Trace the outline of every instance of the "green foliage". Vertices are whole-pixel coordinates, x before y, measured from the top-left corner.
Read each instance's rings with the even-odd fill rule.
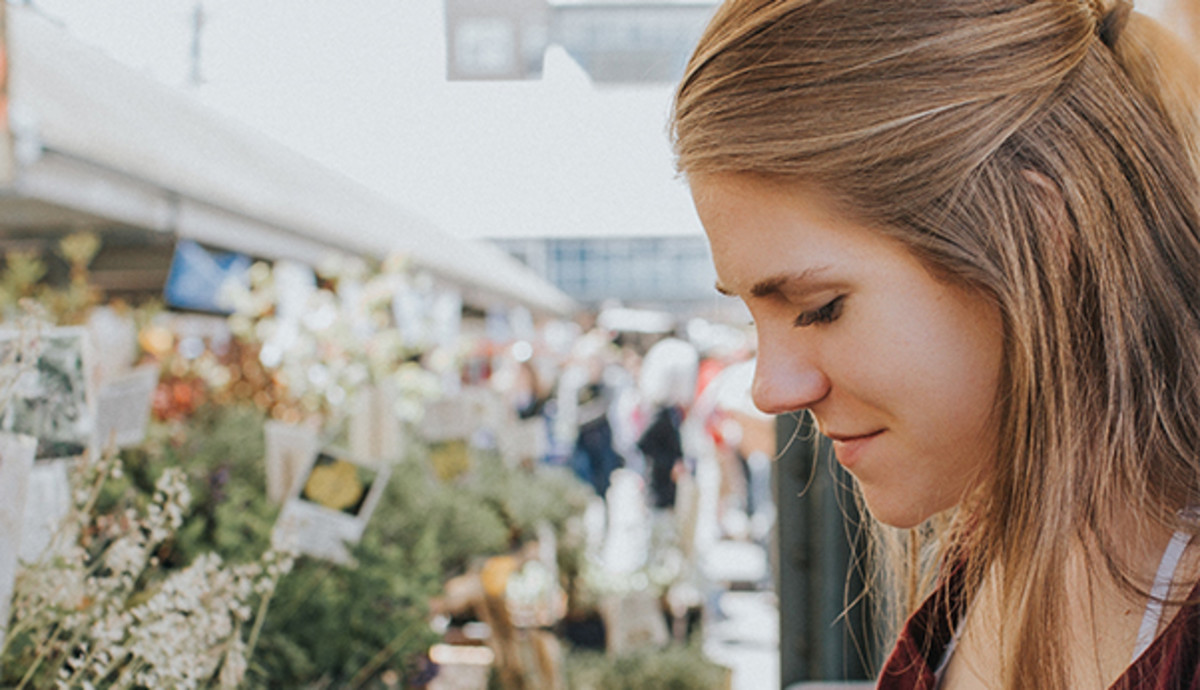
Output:
[[[46,264],[36,252],[12,250],[6,253],[4,271],[0,276],[0,303],[6,312],[15,310],[17,302],[20,298],[32,296],[37,283],[42,280],[48,270]]]
[[[569,529],[585,508],[591,491],[565,469],[513,470],[492,453],[478,453],[471,472],[453,482],[436,481],[422,448],[417,448],[396,466],[350,568],[302,556],[262,601],[260,611],[269,611],[261,629],[255,628],[248,644],[253,650],[244,680],[244,687],[376,687],[381,673],[390,670],[411,681],[436,635],[429,626],[429,605],[448,577],[467,571],[475,559],[509,552],[535,537],[539,524],[548,523],[559,536],[559,561],[568,580],[578,572],[583,549],[576,530]],[[267,549],[279,508],[266,500],[263,426],[265,414],[259,406],[204,403],[194,410],[190,403],[173,420],[152,422],[144,445],[120,452],[124,472],[105,481],[94,506],[98,514],[113,515],[150,506],[156,482],[169,467],[183,471],[193,500],[183,510],[181,523],[164,542],[154,546],[152,573],[135,582],[140,596],[151,596],[151,588],[213,552],[232,566],[256,562]],[[82,323],[102,295],[88,284],[87,268],[101,247],[97,236],[82,234],[65,238],[55,254],[9,252],[0,275],[0,320],[15,315],[19,305],[34,303],[57,323]],[[373,371],[393,368],[407,350],[393,330],[381,325],[374,338],[347,337],[351,329],[327,329],[333,343]],[[436,388],[436,378],[412,364],[398,384],[413,404]],[[134,312],[134,321],[144,327],[153,307]],[[268,318],[274,303],[260,299],[263,310],[254,318]],[[355,348],[369,341],[375,344],[363,353]],[[372,314],[389,315],[374,303]],[[27,644],[18,633],[12,645]]]
[[[444,578],[465,571],[473,558],[505,552],[509,546],[509,528],[502,515],[472,492],[462,490],[458,485],[442,483],[434,479],[427,466],[417,458],[409,457],[392,470],[392,479],[372,521],[371,531],[378,531],[381,541],[388,544],[410,544],[422,551]]]
[[[89,282],[88,267],[100,249],[101,241],[95,233],[81,232],[62,237],[55,251],[17,250],[7,252],[4,258],[3,271],[0,271],[0,319],[11,317],[19,312],[18,303],[24,298],[33,298],[48,312],[59,325],[83,323],[92,307],[99,302],[101,295]],[[64,281],[52,270],[48,259],[58,267],[65,263],[69,271],[68,280]]]
[[[360,560],[355,569],[309,559],[300,559],[292,574],[280,584],[271,614],[266,621],[248,680],[247,687],[301,687],[325,678],[334,687],[346,685],[356,678],[366,678],[385,668],[404,668],[413,663],[437,638],[428,625],[427,601],[441,583],[434,573],[393,569],[409,560],[396,548],[370,551],[379,545],[368,534],[358,552]]]
[[[349,568],[310,559],[300,559],[289,579],[281,583],[272,616],[268,618],[250,676],[261,678],[264,687],[295,687],[323,678],[335,688],[387,668],[410,671],[437,637],[428,624],[430,600],[439,593],[446,574],[459,569],[473,556],[505,550],[508,530],[496,515],[476,501],[467,500],[433,481],[417,462],[406,461],[396,467],[364,538],[354,551],[355,567]]]
[[[599,652],[574,652],[568,655],[567,666],[568,687],[574,690],[642,690],[648,688],[659,690],[720,690],[727,687],[727,670],[707,659],[698,647],[673,646],[662,650],[652,650],[613,658]]]
[[[248,645],[242,637],[243,628],[257,626],[280,576],[288,571],[292,559],[265,552],[256,562],[227,566],[211,552],[180,568],[164,568],[157,555],[179,527],[191,499],[186,479],[177,467],[163,471],[150,496],[139,496],[132,481],[109,502],[120,509],[114,513],[95,513],[96,504],[108,478],[120,475],[120,464],[112,453],[93,462],[76,462],[72,478],[76,499],[42,558],[22,566],[16,579],[8,638],[0,648],[0,683],[7,687],[121,688],[136,687],[236,687],[244,675]]]
[[[203,552],[214,551],[229,562],[243,562],[254,558],[269,546],[269,534],[279,508],[269,504],[265,495],[263,413],[252,405],[235,406],[204,406],[185,423],[175,422],[152,425],[147,442],[140,450],[126,451],[125,464],[130,480],[143,490],[151,487],[165,467],[179,467],[187,474],[193,497],[192,506],[168,554],[163,554],[169,564],[187,564]]]
[[[353,551],[353,568],[304,557],[297,558],[291,573],[278,582],[243,687],[350,687],[371,681],[388,668],[409,679],[436,636],[429,625],[429,605],[447,578],[466,571],[474,559],[506,552],[535,535],[537,523],[546,521],[562,535],[566,522],[586,506],[587,489],[569,473],[543,468],[533,472],[507,469],[497,457],[481,454],[471,474],[455,482],[436,481],[419,447],[396,465],[361,543]],[[126,475],[114,484],[107,500],[113,504],[151,486],[165,467],[181,467],[188,476],[194,500],[174,541],[163,551],[164,565],[179,567],[206,551],[214,551],[232,563],[254,558],[267,546],[278,508],[265,500],[263,414],[257,407],[205,405],[184,421],[152,424],[149,440],[141,449],[125,452]]]
[[[590,492],[569,470],[562,468],[542,467],[533,472],[507,468],[499,457],[491,454],[484,454],[477,463],[474,473],[463,481],[462,489],[472,494],[502,517],[513,532],[514,541],[525,541],[534,537],[537,524],[544,521],[553,526],[563,527],[571,516],[584,513]]]

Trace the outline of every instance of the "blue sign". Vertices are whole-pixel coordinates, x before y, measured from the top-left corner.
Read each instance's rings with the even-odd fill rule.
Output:
[[[180,240],[176,246],[164,291],[164,298],[168,306],[182,309],[224,314],[232,314],[232,306],[223,296],[224,286],[231,280],[245,285],[252,260],[245,255],[233,252],[213,252],[190,240]]]

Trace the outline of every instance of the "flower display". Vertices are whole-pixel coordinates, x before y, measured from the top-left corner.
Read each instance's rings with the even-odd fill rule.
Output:
[[[215,677],[219,688],[238,687],[255,643],[242,637],[248,625],[257,630],[278,580],[291,568],[292,556],[268,550],[258,562],[228,566],[214,553],[204,554],[182,569],[165,571],[157,554],[182,525],[192,497],[183,472],[171,467],[161,473],[149,502],[140,510],[131,506],[113,513],[96,513],[96,507],[107,479],[121,477],[121,463],[115,454],[94,462],[80,461],[75,472],[73,506],[42,556],[20,570],[14,591],[12,619],[0,653],[0,678],[18,688],[209,687]]]
[[[490,390],[498,345],[483,338],[480,322],[462,330],[463,301],[453,289],[393,258],[378,266],[339,256],[315,272],[287,262],[253,264],[246,285],[230,284],[231,317],[166,311],[152,304],[111,313],[106,362],[114,373],[147,362],[161,371],[142,441],[73,459],[68,514],[39,558],[19,564],[7,629],[0,645],[0,686],[8,688],[208,688],[421,686],[439,672],[429,651],[450,625],[434,626],[445,584],[489,560],[513,565],[494,584],[494,598],[524,638],[549,640],[604,595],[646,590],[666,598],[686,574],[681,554],[670,550],[634,571],[614,576],[589,557],[583,519],[592,491],[567,468],[509,461],[500,447],[509,411]],[[87,286],[87,266],[99,247],[93,236],[64,240],[57,253],[70,270],[68,286],[46,287],[44,257],[10,251],[0,283],[0,317],[21,334],[0,357],[0,410],[19,390],[32,353],[45,345],[38,329],[50,324],[85,323],[101,295]],[[269,445],[263,426],[279,423],[319,433],[323,450],[295,466],[287,497],[345,518],[375,512],[368,530],[365,517],[345,563],[270,547],[283,507],[268,497]],[[345,439],[345,453],[328,453]]]
[[[251,268],[248,285],[230,284],[228,296],[235,310],[228,323],[237,340],[256,345],[258,362],[304,411],[336,418],[343,413],[349,401],[367,385],[390,385],[399,393],[394,412],[407,421],[417,421],[422,408],[411,401],[437,392],[437,379],[412,362],[430,343],[408,331],[418,330],[423,311],[401,324],[397,304],[411,302],[413,290],[402,259],[387,260],[379,271],[371,271],[361,260],[339,257],[322,266],[319,278],[285,263],[270,267],[260,262]]]

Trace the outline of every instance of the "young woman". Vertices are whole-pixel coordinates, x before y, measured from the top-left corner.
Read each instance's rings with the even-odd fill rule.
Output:
[[[746,301],[760,337],[754,399],[768,413],[807,410],[832,443],[878,525],[877,567],[903,628],[878,680],[883,688],[1196,688],[1200,679],[1200,527],[1192,511],[1200,505],[1200,184],[1197,179],[1197,69],[1162,29],[1124,4],[1074,0],[727,0],[707,28],[678,89],[672,121],[674,148],[712,246],[720,291]]]

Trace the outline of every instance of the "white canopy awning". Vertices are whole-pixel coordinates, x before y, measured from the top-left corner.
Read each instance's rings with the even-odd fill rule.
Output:
[[[0,156],[0,229],[26,229],[74,222],[95,227],[99,222],[172,234],[216,247],[270,259],[288,258],[316,265],[332,249],[377,258],[398,252],[462,290],[467,302],[484,307],[521,304],[541,313],[565,315],[575,307],[570,298],[494,245],[452,236],[357,183],[237,123],[222,118],[187,96],[123,66],[92,47],[76,42],[59,27],[27,7],[0,5],[5,21],[9,144]]]

